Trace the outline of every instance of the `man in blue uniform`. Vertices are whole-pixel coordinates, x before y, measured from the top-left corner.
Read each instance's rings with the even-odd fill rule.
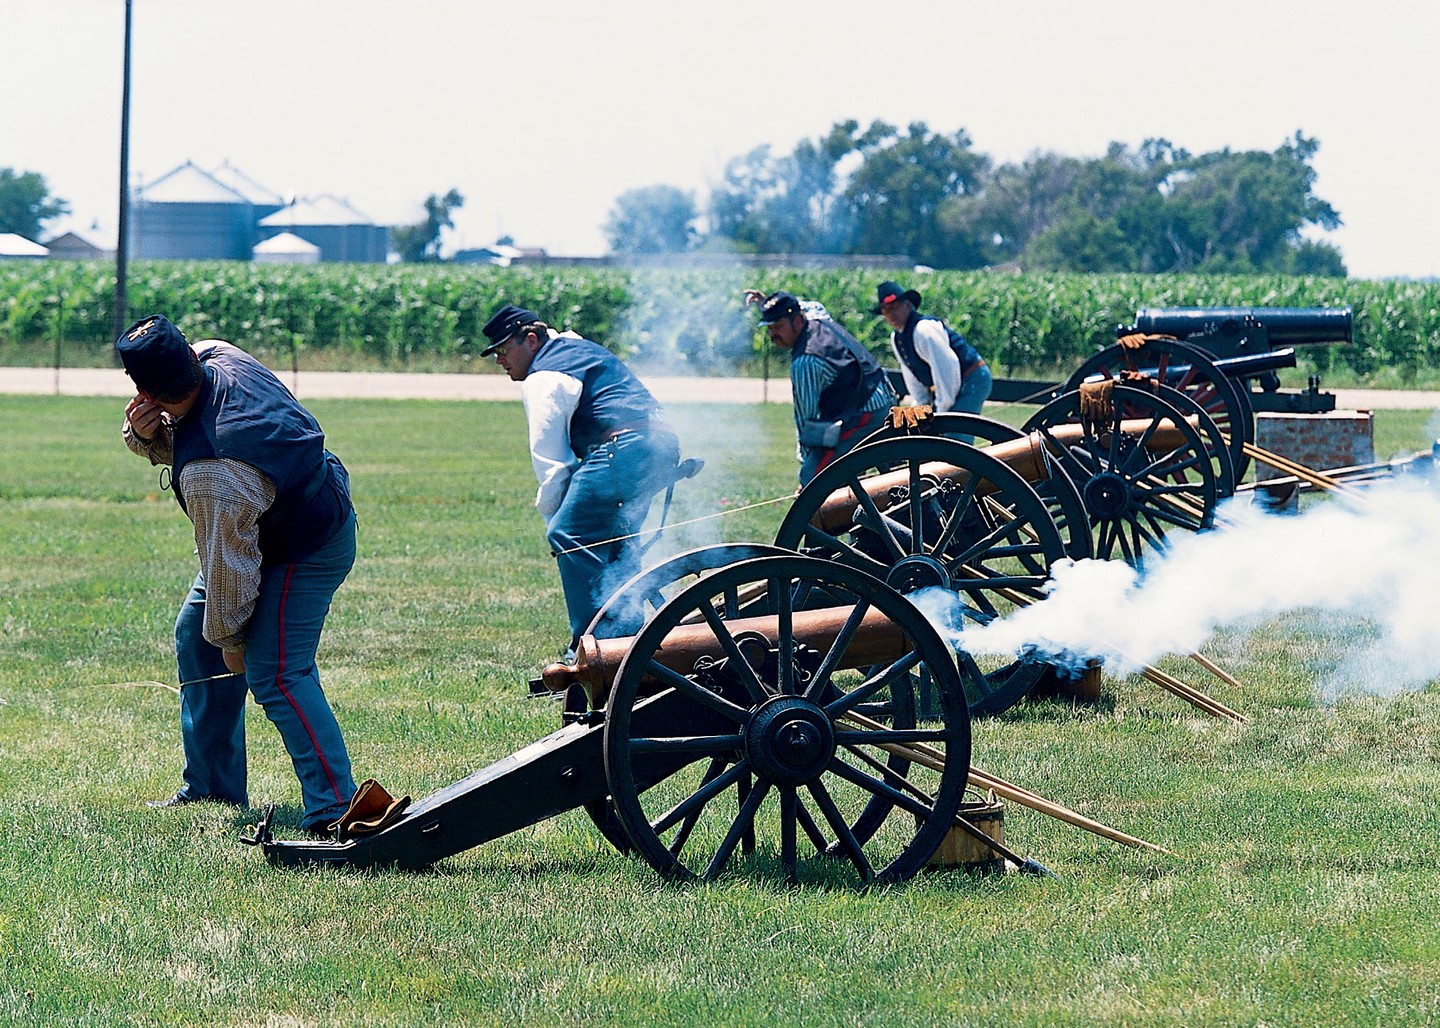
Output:
[[[891,342],[909,394],[915,403],[931,406],[935,413],[958,412],[979,413],[992,388],[991,372],[976,350],[961,336],[951,332],[940,319],[920,315],[921,294],[887,280],[877,287],[877,304],[871,313],[882,315],[892,329]]]
[[[634,536],[641,530],[654,495],[674,478],[679,457],[678,438],[660,416],[660,406],[636,376],[603,346],[570,333],[559,334],[531,310],[507,303],[496,312],[482,330],[490,342],[481,356],[493,355],[512,380],[519,381],[527,419],[532,463],[538,482],[536,506],[547,526],[547,539],[556,557],[570,623],[572,652],[579,638],[610,594],[640,570],[640,551]]]
[[[882,426],[885,414],[897,399],[885,373],[873,356],[833,319],[808,316],[799,300],[789,292],[779,291],[761,301],[761,324],[768,327],[773,345],[791,351],[790,375],[800,463],[799,480],[802,487],[810,482],[820,470],[858,444],[870,432]]]
[[[135,323],[117,338],[116,349],[138,393],[127,405],[122,437],[133,452],[170,467],[170,489],[192,522],[200,568],[175,623],[184,770],[179,791],[150,805],[168,807],[209,799],[248,807],[244,710],[248,690],[280,732],[300,782],[304,809],[300,828],[321,836],[343,812],[355,791],[349,757],[337,721],[322,690],[314,657],[332,598],[354,563],[356,523],[344,465],[325,449],[322,429],[272,372],[238,348],[215,339],[192,346],[168,319],[154,314]]]

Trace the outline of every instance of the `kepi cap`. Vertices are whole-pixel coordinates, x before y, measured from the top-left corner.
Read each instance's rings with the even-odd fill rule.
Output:
[[[893,281],[884,281],[877,286],[877,305],[871,310],[871,314],[880,315],[884,304],[901,299],[908,300],[917,310],[921,305],[921,294],[914,290],[907,290],[899,284]]]
[[[770,325],[786,317],[803,314],[798,300],[793,294],[783,291],[778,291],[766,297],[761,306],[760,325]]]
[[[481,356],[489,356],[507,339],[521,327],[542,320],[536,312],[511,304],[506,304],[496,311],[482,329],[483,334],[490,340],[490,344],[481,351]]]
[[[117,337],[115,346],[126,372],[138,388],[150,393],[162,393],[177,382],[183,381],[194,358],[193,353],[184,335],[163,315],[150,315],[135,322]]]

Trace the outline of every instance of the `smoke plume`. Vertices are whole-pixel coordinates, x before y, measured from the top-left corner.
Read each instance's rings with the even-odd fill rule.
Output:
[[[1440,678],[1440,650],[1435,629],[1435,591],[1440,559],[1440,484],[1408,476],[1374,485],[1355,498],[1330,498],[1291,516],[1270,513],[1242,500],[1232,500],[1219,511],[1225,527],[1204,534],[1178,536],[1164,556],[1148,560],[1143,577],[1121,561],[1082,560],[1057,566],[1047,600],[987,625],[967,624],[949,633],[969,653],[1014,655],[1031,648],[1063,664],[1077,666],[1089,657],[1103,658],[1110,673],[1130,673],[1166,654],[1195,652],[1221,627],[1246,627],[1291,613],[1314,612],[1370,626],[1365,638],[1333,667],[1320,689],[1326,699],[1356,689],[1386,695]],[[928,596],[923,606],[935,621],[936,596]]]

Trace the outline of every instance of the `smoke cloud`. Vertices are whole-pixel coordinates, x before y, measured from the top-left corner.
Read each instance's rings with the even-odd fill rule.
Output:
[[[924,596],[921,607],[959,645],[973,654],[1015,655],[1032,649],[1072,667],[1092,657],[1103,658],[1110,673],[1132,673],[1163,655],[1195,652],[1221,627],[1247,627],[1291,613],[1316,612],[1328,623],[1363,623],[1370,628],[1320,684],[1321,696],[1330,700],[1344,692],[1362,691],[1387,695],[1440,678],[1440,652],[1435,624],[1437,571],[1440,567],[1440,483],[1410,476],[1371,486],[1355,499],[1334,497],[1313,505],[1298,515],[1277,515],[1241,499],[1229,501],[1220,511],[1226,527],[1205,534],[1180,536],[1162,557],[1148,561],[1143,577],[1121,561],[1067,561],[1056,568],[1047,599],[988,625],[955,624],[954,610],[939,611],[937,595]],[[941,594],[953,609],[954,594]]]

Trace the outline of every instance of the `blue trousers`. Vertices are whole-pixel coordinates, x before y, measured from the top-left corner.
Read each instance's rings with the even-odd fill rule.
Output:
[[[957,395],[954,410],[976,414],[980,413],[984,403],[990,396],[993,386],[993,377],[987,365],[982,365],[963,375],[960,391]]]
[[[988,367],[984,365],[964,374],[953,410],[957,412],[979,414],[992,391],[993,385],[993,377]],[[974,441],[973,435],[958,434],[951,437],[971,445]]]
[[[646,432],[628,432],[591,450],[571,478],[562,504],[548,524],[547,539],[556,557],[570,624],[572,649],[605,601],[621,585],[640,570],[641,556],[635,538],[606,542],[641,531],[655,493],[664,487],[679,458],[679,443],[674,433],[653,430]]]
[[[301,827],[320,827],[340,817],[355,791],[350,762],[339,726],[321,687],[315,656],[332,597],[352,568],[356,550],[354,515],[321,549],[299,562],[264,566],[256,608],[246,628],[245,675],[228,675],[221,651],[202,638],[206,594],[203,576],[198,574],[176,618],[175,633],[178,670],[181,683],[181,733],[185,764],[180,795],[191,799],[210,798],[248,806],[244,711],[248,691],[280,733],[301,785],[304,812]]]

